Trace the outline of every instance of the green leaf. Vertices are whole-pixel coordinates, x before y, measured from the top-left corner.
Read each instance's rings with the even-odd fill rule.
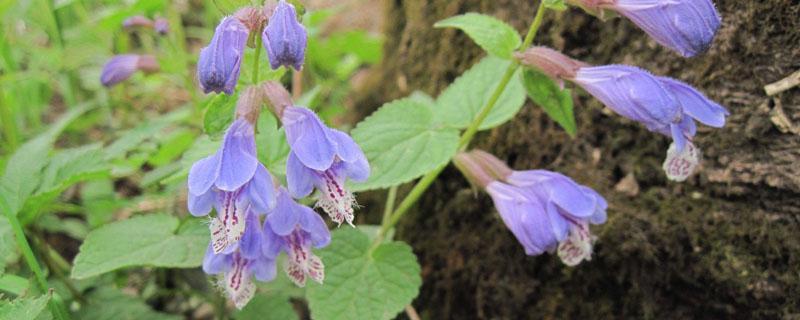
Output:
[[[290,301],[288,296],[280,294],[263,294],[258,294],[241,310],[235,313],[233,318],[237,320],[295,320],[299,318]]]
[[[0,274],[3,274],[7,265],[16,261],[19,255],[18,249],[15,241],[15,237],[12,230],[11,225],[5,215],[0,215]]]
[[[482,48],[489,53],[495,56],[505,59],[511,59],[513,53],[522,43],[519,35],[514,28],[502,21],[490,16],[476,13],[467,13],[467,14],[451,17],[436,23],[433,27],[442,28],[449,27],[461,29]]]
[[[100,287],[88,296],[88,304],[79,311],[76,318],[86,320],[136,320],[140,319],[155,320],[179,320],[184,317],[157,312],[153,310],[143,301],[135,297],[129,296],[115,289],[108,287]]]
[[[156,136],[158,133],[171,124],[187,118],[191,113],[189,108],[181,108],[158,118],[145,122],[134,128],[126,131],[115,141],[105,148],[106,156],[109,160],[124,157],[126,153],[132,150],[143,142]]]
[[[534,102],[542,107],[548,115],[562,127],[570,136],[575,137],[577,130],[577,125],[574,117],[572,96],[570,89],[563,89],[546,75],[538,71],[525,69],[522,75],[522,82],[529,96]]]
[[[204,129],[205,133],[214,138],[219,138],[233,121],[234,119],[234,112],[237,99],[235,95],[231,96],[224,94],[219,94],[209,100],[205,108],[206,110],[204,116]]]
[[[240,8],[246,6],[253,4],[253,1],[249,0],[212,0],[217,9],[225,15],[230,15]]]
[[[135,266],[146,266],[180,268],[198,267],[201,263],[209,240],[208,230],[199,219],[189,219],[179,231],[179,220],[175,217],[165,214],[152,214],[132,218],[107,225],[91,232],[81,246],[79,253],[75,259],[71,277],[75,279],[84,279],[121,268]]]
[[[544,7],[555,10],[560,11],[566,10],[568,8],[564,1],[565,0],[543,0],[543,3]]]
[[[354,229],[340,229],[334,232],[332,243],[319,253],[325,265],[326,276],[324,285],[313,283],[307,288],[307,297],[312,318],[319,320],[332,319],[392,319],[417,297],[421,283],[420,267],[409,245],[399,242],[384,243],[371,251],[368,236]]]
[[[487,104],[504,75],[506,70],[511,62],[492,57],[486,57],[458,78],[440,94],[436,101],[436,107],[437,119],[447,125],[459,128],[467,128],[478,115],[481,109]],[[484,130],[497,126],[511,119],[520,109],[524,105],[525,97],[525,92],[523,87],[519,82],[511,80],[488,116],[483,122],[479,129]]]
[[[161,181],[162,184],[169,184],[186,178],[192,165],[197,161],[213,154],[219,148],[221,141],[219,140],[215,141],[210,139],[206,134],[195,140],[195,141],[191,148],[185,152],[179,162],[183,169],[166,178]]]
[[[278,121],[271,112],[262,112],[258,120],[257,125],[258,131],[255,138],[258,146],[258,158],[272,174],[285,175],[285,171],[286,163],[290,149],[285,137],[285,133],[283,128],[278,128]]]
[[[17,296],[21,295],[26,292],[29,288],[30,281],[25,278],[11,274],[4,274],[0,273],[0,290]]]
[[[361,184],[354,184],[354,190],[363,190],[384,188],[407,182],[447,163],[456,152],[459,138],[458,130],[437,125],[430,105],[425,104],[419,100],[403,99],[386,104],[359,124],[352,132],[352,136],[364,152],[370,162],[371,172],[369,180]]]
[[[162,166],[168,164],[173,160],[180,156],[185,151],[192,146],[196,138],[196,134],[188,129],[179,129],[165,136],[165,139],[160,144],[157,152],[151,156],[148,160],[149,163],[155,166]]]
[[[44,311],[50,298],[50,295],[43,295],[36,298],[30,298],[18,299],[10,302],[0,301],[0,319],[29,320],[34,320]]]

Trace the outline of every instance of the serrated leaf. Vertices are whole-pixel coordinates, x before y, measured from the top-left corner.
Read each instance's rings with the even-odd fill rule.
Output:
[[[538,71],[526,69],[522,75],[522,82],[529,96],[535,103],[543,108],[547,114],[563,128],[570,136],[575,137],[577,130],[577,126],[574,116],[572,95],[570,89],[563,89],[546,75]]]
[[[477,116],[490,99],[511,62],[492,57],[486,57],[467,71],[440,94],[436,101],[435,111],[437,115],[437,121],[441,121],[447,125],[459,128],[466,128]],[[511,119],[520,109],[524,105],[525,93],[523,86],[512,78],[501,95],[490,113],[479,128],[483,130],[497,126]]]
[[[29,320],[35,320],[44,311],[50,298],[50,295],[43,295],[36,298],[29,298],[17,299],[13,301],[0,303],[0,319]]]
[[[241,310],[235,313],[233,318],[237,320],[295,320],[299,318],[290,301],[288,296],[281,294],[263,294],[258,294]]]
[[[317,320],[336,319],[356,320],[361,319],[392,319],[417,297],[421,284],[420,267],[412,250],[407,244],[399,242],[384,243],[372,250],[367,235],[354,229],[341,229],[334,232],[331,244],[319,253],[325,265],[326,276],[324,285],[313,283],[307,288],[307,298],[312,317]]]
[[[555,10],[560,11],[566,10],[568,8],[564,1],[565,0],[542,0],[543,2],[544,7]]]
[[[234,117],[234,112],[237,99],[236,95],[231,96],[224,94],[219,94],[210,99],[206,105],[203,122],[204,122],[204,132],[213,138],[221,137],[224,132],[233,121]]]
[[[151,214],[136,217],[110,224],[93,231],[88,235],[75,259],[71,277],[75,279],[84,279],[121,268],[135,266],[145,266],[183,268],[197,267],[201,264],[209,239],[208,229],[197,219],[189,220],[184,227],[178,230],[180,222],[177,218],[166,214]]]
[[[506,23],[491,16],[475,13],[467,13],[467,14],[451,17],[436,23],[434,27],[440,28],[449,27],[461,29],[482,48],[489,53],[495,56],[505,59],[511,59],[513,53],[522,43],[519,35],[515,29]]]
[[[100,287],[88,296],[88,304],[84,306],[77,314],[79,319],[88,320],[136,320],[140,319],[155,320],[179,320],[184,318],[180,316],[167,314],[154,311],[143,301],[135,297],[129,296],[115,289],[108,287]]]
[[[456,152],[459,138],[458,129],[437,125],[430,105],[425,104],[419,100],[401,99],[386,104],[366,119],[358,124],[352,133],[354,139],[362,149],[369,160],[371,171],[370,179],[364,183],[354,185],[354,190],[363,190],[384,188],[407,182],[447,163]]]

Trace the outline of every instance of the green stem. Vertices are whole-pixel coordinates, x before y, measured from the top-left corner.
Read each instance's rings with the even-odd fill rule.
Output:
[[[402,217],[416,202],[424,193],[436,179],[441,172],[448,166],[446,164],[439,167],[422,177],[394,211],[391,215],[387,224],[385,220],[375,241],[380,241],[387,232],[398,223]],[[487,103],[481,110],[478,115],[462,135],[459,144],[459,151],[467,150],[466,149],[485,119],[490,113],[510,82],[519,67],[518,62],[512,62]],[[531,45],[542,23],[545,11],[544,1],[541,1],[534,19],[527,33],[521,48],[524,49]]]
[[[259,79],[259,71],[260,57],[262,49],[262,37],[258,35],[256,35],[256,46],[255,51],[256,49],[253,65],[252,78],[252,82],[254,85],[258,83]]]
[[[387,224],[394,208],[395,203],[396,199],[397,190],[398,186],[394,186],[389,189],[383,215],[382,224],[383,225]]]
[[[0,209],[9,221],[17,243],[28,266],[34,274],[37,286],[45,294],[49,292],[48,284],[43,271],[34,254],[28,241],[25,236],[24,231],[15,213],[11,211],[4,197],[0,197]],[[54,316],[58,319],[69,319],[68,314],[62,301],[54,298],[50,300],[49,307]]]

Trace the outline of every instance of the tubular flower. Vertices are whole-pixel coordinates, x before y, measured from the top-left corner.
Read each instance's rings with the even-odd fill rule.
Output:
[[[154,21],[154,29],[161,35],[166,35],[169,31],[169,22],[167,19],[163,18],[156,18]]]
[[[335,223],[340,224],[345,221],[351,225],[354,217],[355,198],[345,185],[345,180],[349,179],[359,182],[365,181],[369,177],[370,167],[364,154],[358,145],[346,133],[326,127],[314,112],[306,108],[287,106],[283,111],[281,118],[286,132],[286,137],[291,149],[287,162],[287,182],[290,193],[296,198],[301,198],[309,195],[315,187],[319,190],[317,206],[322,207]]]
[[[211,222],[212,242],[213,253],[219,253],[228,250],[238,242],[246,231],[245,214],[249,209],[259,214],[266,214],[275,204],[274,187],[271,176],[264,166],[256,158],[254,127],[248,122],[240,117],[228,129],[221,146],[215,154],[196,162],[190,170],[188,181],[188,209],[193,216],[203,216],[208,214],[213,206],[218,214]]]
[[[203,263],[203,270],[208,274],[225,274],[220,279],[219,285],[239,309],[243,308],[255,294],[256,288],[253,278],[259,281],[266,282],[273,280],[276,275],[276,267],[275,260],[264,255],[261,249],[263,245],[263,237],[260,229],[258,216],[249,210],[247,214],[248,227],[240,244],[238,250],[225,253],[214,253],[213,243],[209,245]]]
[[[578,184],[568,177],[557,173],[543,170],[513,171],[494,156],[479,150],[457,155],[454,161],[470,182],[484,189],[491,197],[503,221],[523,246],[528,255],[538,255],[543,253],[556,251],[563,262],[570,266],[575,266],[585,259],[590,261],[595,237],[590,234],[589,224],[601,224],[605,222],[607,205],[605,199],[592,189]]]
[[[205,93],[214,92],[223,92],[227,94],[232,94],[239,78],[240,72],[240,67],[247,42],[249,33],[247,27],[234,17],[225,17],[217,27],[209,45],[201,50],[197,66],[197,72],[200,84]]]
[[[263,227],[264,241],[263,251],[265,256],[274,260],[281,251],[287,252],[288,260],[284,268],[286,273],[297,286],[304,287],[307,277],[321,284],[324,279],[324,266],[320,258],[312,254],[311,247],[320,248],[327,246],[330,242],[331,236],[327,227],[321,217],[310,208],[296,203],[285,189],[279,188],[277,199],[277,206],[268,216]]]
[[[101,74],[101,82],[104,86],[109,87],[113,86],[130,78],[135,72],[140,70],[147,73],[155,72],[159,70],[159,66],[154,56],[148,55],[125,54],[115,56],[106,63]]]
[[[305,29],[298,20],[294,6],[284,1],[280,1],[274,10],[262,35],[262,41],[268,55],[272,69],[277,69],[281,66],[293,67],[297,70],[301,69],[304,62],[305,52],[307,44],[307,34]]]
[[[674,146],[670,148],[664,167],[669,179],[683,181],[692,173],[699,162],[699,151],[691,142],[696,132],[695,120],[712,127],[719,128],[723,127],[729,112],[723,107],[708,98],[688,84],[671,78],[653,76],[648,72],[635,67],[622,65],[589,66],[548,48],[534,47],[516,56],[520,61],[543,72],[554,79],[574,82],[614,111],[624,117],[644,124],[649,130],[672,137]]]
[[[712,1],[708,0],[568,0],[568,2],[578,5],[590,11],[599,12],[603,10],[612,10],[628,18],[641,28],[657,42],[662,45],[676,51],[685,57],[691,57],[706,50],[710,45],[721,23],[721,19]]]

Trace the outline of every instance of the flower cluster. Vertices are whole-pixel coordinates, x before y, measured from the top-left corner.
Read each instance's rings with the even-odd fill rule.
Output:
[[[692,173],[699,162],[699,151],[692,142],[696,129],[695,120],[712,127],[719,128],[724,126],[728,111],[686,83],[671,78],[655,76],[637,67],[621,65],[591,66],[583,62],[574,60],[554,50],[543,47],[533,47],[516,56],[526,65],[537,69],[558,81],[569,81],[581,87],[618,114],[643,124],[651,131],[672,137],[673,142],[664,165],[668,178],[678,181],[683,181]]]
[[[346,133],[327,127],[312,110],[294,105],[285,89],[278,82],[267,82],[246,87],[240,92],[233,122],[225,133],[222,143],[216,153],[198,161],[191,168],[188,179],[188,209],[193,216],[206,216],[215,211],[209,223],[211,239],[202,267],[207,274],[220,275],[220,286],[238,308],[243,308],[256,292],[255,281],[270,282],[276,275],[276,260],[282,251],[288,256],[284,271],[296,285],[304,286],[309,278],[321,284],[324,280],[324,263],[311,249],[326,247],[332,239],[326,223],[312,208],[299,204],[295,200],[309,196],[315,188],[319,190],[318,205],[338,224],[346,222],[352,225],[355,199],[345,186],[347,178],[360,182],[368,178],[370,169],[362,150]],[[276,69],[282,67],[300,69],[303,65],[307,34],[298,21],[294,7],[281,0],[276,6],[263,9],[252,7],[243,8],[233,15],[222,19],[209,45],[201,50],[196,73],[203,91],[230,94],[235,92],[245,51],[252,32],[262,32],[271,67]],[[284,126],[288,143],[291,148],[286,171],[287,188],[280,185],[256,157],[255,124],[264,103],[271,105],[272,110]]]
[[[491,197],[503,221],[522,245],[528,255],[539,255],[545,252],[556,252],[565,265],[574,266],[585,260],[591,260],[595,238],[590,232],[589,224],[603,224],[606,220],[607,203],[604,198],[592,189],[576,183],[570,178],[558,173],[544,170],[514,171],[494,156],[481,150],[474,150],[467,153],[459,153],[453,161],[470,182],[486,191]]]
[[[112,57],[103,67],[100,80],[102,85],[106,87],[111,87],[126,80],[138,71],[148,74],[154,73],[160,70],[159,64],[155,56],[147,54],[122,54]],[[132,16],[123,21],[123,27],[130,30],[139,29],[152,29],[162,36],[167,34],[169,29],[169,21],[163,18],[158,18],[152,20],[144,16]]]

